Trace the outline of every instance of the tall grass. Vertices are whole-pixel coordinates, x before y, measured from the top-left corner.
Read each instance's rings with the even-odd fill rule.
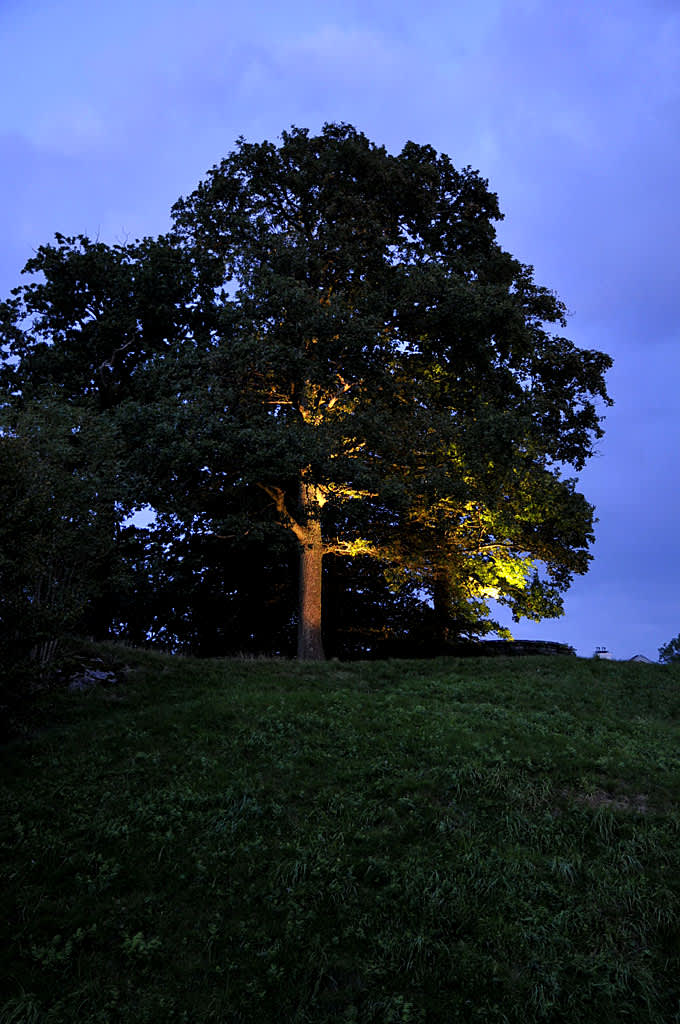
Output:
[[[128,683],[50,699],[37,734],[2,751],[2,909],[7,939],[0,964],[0,1022],[158,1022],[447,1024],[451,1022],[680,1022],[680,672],[674,668],[550,658],[302,665],[275,661],[195,661],[128,652]]]

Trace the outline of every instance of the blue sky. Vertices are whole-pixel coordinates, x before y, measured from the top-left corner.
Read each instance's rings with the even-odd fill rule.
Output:
[[[294,0],[285,4],[256,0],[245,5],[206,0],[123,0],[106,4],[69,0],[0,0],[0,173],[4,202],[0,208],[0,294],[6,296],[33,250],[56,232],[89,234],[108,242],[163,232],[169,225],[169,211],[243,135],[250,140],[274,139],[291,124],[318,130],[325,121],[346,120],[395,152],[410,138],[449,154],[455,166],[471,165],[488,178],[506,216],[499,238],[514,255],[535,267],[537,281],[557,291],[571,312],[567,336],[582,347],[603,349],[616,359],[608,383],[616,404],[607,414],[606,437],[581,478],[581,489],[596,506],[599,519],[592,569],[568,593],[564,618],[517,628],[517,635],[567,641],[587,656],[600,644],[622,659],[639,652],[655,658],[658,646],[680,632],[678,500],[680,333],[678,240],[680,233],[680,7],[675,0],[618,0],[617,4],[580,0],[565,5],[546,0],[424,0],[422,9],[401,0],[357,0],[331,5]]]

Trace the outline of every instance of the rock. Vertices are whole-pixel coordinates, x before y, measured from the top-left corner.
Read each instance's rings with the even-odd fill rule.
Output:
[[[70,680],[68,686],[68,693],[81,692],[86,691],[99,684],[109,684],[118,682],[115,672],[91,668],[86,668],[83,670],[73,675]]]

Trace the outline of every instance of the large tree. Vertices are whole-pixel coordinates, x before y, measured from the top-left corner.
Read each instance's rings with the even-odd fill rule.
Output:
[[[260,489],[270,500],[278,524],[296,539],[300,559],[299,657],[322,657],[322,561],[327,554],[369,554],[421,576],[434,593],[456,594],[458,605],[498,596],[518,614],[555,614],[572,573],[586,571],[594,510],[560,472],[565,465],[580,469],[601,432],[596,400],[608,401],[603,376],[611,360],[601,353],[581,350],[546,327],[564,324],[564,306],[550,291],[534,283],[532,270],[499,247],[493,225],[502,215],[486,181],[471,169],[456,171],[447,157],[410,142],[394,157],[348,125],[327,125],[318,137],[298,128],[283,134],[280,145],[240,143],[174,211],[176,241],[195,269],[200,320],[211,336],[201,403],[210,422],[210,443],[221,453],[206,464],[207,474],[223,473],[233,486]]]
[[[499,201],[476,171],[455,169],[447,157],[411,142],[393,156],[350,126],[330,124],[316,137],[299,128],[283,133],[280,144],[240,142],[191,195],[175,204],[173,230],[166,238],[110,248],[79,237],[41,248],[28,269],[44,276],[5,306],[5,338],[14,357],[13,376],[34,389],[66,381],[65,393],[86,399],[114,418],[121,437],[127,438],[126,479],[134,482],[138,501],[149,501],[188,535],[222,538],[225,544],[270,543],[277,530],[297,551],[299,564],[298,653],[301,658],[322,658],[323,560],[332,555],[363,578],[372,563],[397,593],[431,593],[442,632],[488,615],[491,597],[509,604],[516,616],[557,615],[572,574],[586,572],[594,511],[564,471],[580,470],[602,433],[598,405],[608,401],[603,376],[611,361],[603,353],[581,350],[552,329],[565,326],[564,305],[496,241]]]

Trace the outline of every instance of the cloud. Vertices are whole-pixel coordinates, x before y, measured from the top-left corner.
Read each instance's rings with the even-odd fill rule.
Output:
[[[680,167],[676,130],[680,114],[680,17],[664,11],[653,12],[631,3],[605,9],[583,4],[541,7],[538,13],[507,11],[489,44],[482,68],[474,70],[479,111],[495,144],[489,147],[491,183],[498,187],[509,220],[500,230],[510,249],[537,265],[573,309],[574,296],[578,296],[577,314],[587,322],[625,322],[627,330],[653,329],[661,337],[672,311],[677,286],[672,254],[680,224],[680,210],[672,198]]]

